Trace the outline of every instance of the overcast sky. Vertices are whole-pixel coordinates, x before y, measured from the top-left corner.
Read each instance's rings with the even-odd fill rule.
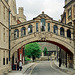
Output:
[[[64,0],[16,0],[17,5],[17,9],[19,7],[24,7],[24,13],[26,17],[27,20],[31,20],[35,17],[42,13],[43,10],[44,12],[44,13],[48,15],[54,19],[55,20],[59,20],[60,19],[60,15],[63,13],[64,9],[63,10],[64,4]]]

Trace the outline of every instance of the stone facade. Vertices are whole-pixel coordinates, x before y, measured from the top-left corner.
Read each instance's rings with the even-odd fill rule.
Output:
[[[0,75],[4,75],[3,74],[8,72],[12,69],[10,68],[12,65],[12,57],[14,54],[14,61],[16,64],[16,59],[15,59],[17,57],[17,50],[24,45],[28,43],[37,41],[53,43],[53,44],[57,45],[63,49],[68,53],[67,56],[67,61],[68,65],[73,64],[74,69],[75,67],[75,50],[74,46],[75,48],[74,37],[73,33],[74,31],[73,30],[73,26],[75,26],[75,0],[68,0],[64,1],[66,2],[64,7],[65,9],[64,13],[62,16],[62,23],[59,22],[54,20],[46,14],[44,14],[44,12],[36,17],[29,21],[26,21],[26,17],[23,13],[23,8],[21,7],[19,8],[19,12],[17,15],[16,4],[16,0],[0,0],[0,43],[1,41],[0,46]],[[11,58],[11,61],[9,61],[9,37],[8,39],[9,35],[9,25],[11,25],[11,40],[10,38],[11,44],[10,43],[11,50],[10,48],[11,56],[10,54]],[[67,30],[71,31],[71,35],[69,37],[67,34]],[[45,26],[46,27],[42,26],[41,21],[42,21],[45,20]],[[58,34],[57,31],[54,31],[54,26],[57,26],[58,28]],[[64,35],[62,35],[61,30],[61,28],[64,28]],[[22,27],[24,31],[25,30],[26,30],[26,33],[25,31],[23,36],[23,34]],[[72,60],[68,60],[72,57],[73,55],[73,59]],[[32,31],[29,27],[31,27],[30,25],[32,25]],[[37,30],[37,25],[35,24],[38,24],[38,28]],[[65,19],[65,15],[64,14],[66,14],[66,18]],[[28,32],[31,31],[32,33]],[[18,34],[16,37],[17,32]],[[17,31],[14,30],[18,29],[17,30]],[[23,23],[20,22],[25,22]],[[49,25],[50,23],[50,27]],[[25,27],[26,29],[24,29]],[[15,31],[15,35],[14,33]],[[10,12],[12,13],[9,13]],[[44,20],[41,20],[42,19]]]
[[[3,75],[5,71],[6,74],[9,70],[9,37],[8,39],[9,35],[9,19],[8,21],[9,17],[9,4],[8,6],[7,2],[4,1],[6,0],[0,0],[0,75]]]
[[[71,26],[73,26],[74,28],[74,31],[75,29],[74,25],[75,27],[75,22],[74,24],[75,20],[75,0],[65,0],[65,4],[64,8],[65,8],[64,12],[61,17],[61,22],[67,24]],[[75,65],[74,67],[75,63],[75,53],[73,56],[74,61],[74,66],[73,64],[74,68],[75,70]],[[70,59],[71,58],[72,61],[72,57],[72,55],[71,55],[69,54],[71,57],[68,58],[66,59]],[[73,30],[73,34],[75,35],[75,31],[74,32]],[[75,43],[75,42],[74,41],[74,43]],[[74,45],[74,47],[75,47],[75,46]],[[74,36],[73,36],[73,37],[74,37]]]
[[[45,42],[38,42],[38,45],[39,43],[42,51],[43,51],[45,47],[46,47],[48,51],[56,51],[57,50],[57,46],[53,44]]]
[[[17,24],[17,19],[18,21],[17,17],[18,19],[17,15],[16,6],[16,0],[0,0],[0,75],[4,75],[4,73],[8,73],[10,71],[10,67],[9,56],[9,21],[10,21],[10,25],[14,25]],[[25,20],[26,18],[25,17],[22,13],[23,16],[22,17],[24,16]],[[11,13],[9,13],[10,10]],[[10,19],[9,18],[10,15]]]

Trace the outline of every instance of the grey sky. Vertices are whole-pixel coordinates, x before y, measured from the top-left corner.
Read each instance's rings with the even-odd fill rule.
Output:
[[[63,13],[64,9],[63,10],[64,4],[64,0],[16,0],[17,2],[17,8],[20,7],[24,7],[24,13],[27,18],[27,20],[31,20],[35,17],[42,13],[43,10],[45,13],[46,14],[53,18],[55,20],[59,20],[60,19],[60,15]]]

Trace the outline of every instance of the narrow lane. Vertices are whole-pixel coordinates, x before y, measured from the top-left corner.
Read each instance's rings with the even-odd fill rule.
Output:
[[[48,61],[41,61],[40,63],[36,65],[34,69],[33,69],[31,74],[28,75],[67,75],[67,74],[60,71],[53,67],[52,68],[52,64],[49,64],[52,62]]]

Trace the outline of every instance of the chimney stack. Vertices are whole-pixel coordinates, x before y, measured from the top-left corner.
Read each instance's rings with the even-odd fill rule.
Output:
[[[18,11],[19,9],[19,15],[23,15],[23,11],[24,11],[23,7],[19,7]]]

